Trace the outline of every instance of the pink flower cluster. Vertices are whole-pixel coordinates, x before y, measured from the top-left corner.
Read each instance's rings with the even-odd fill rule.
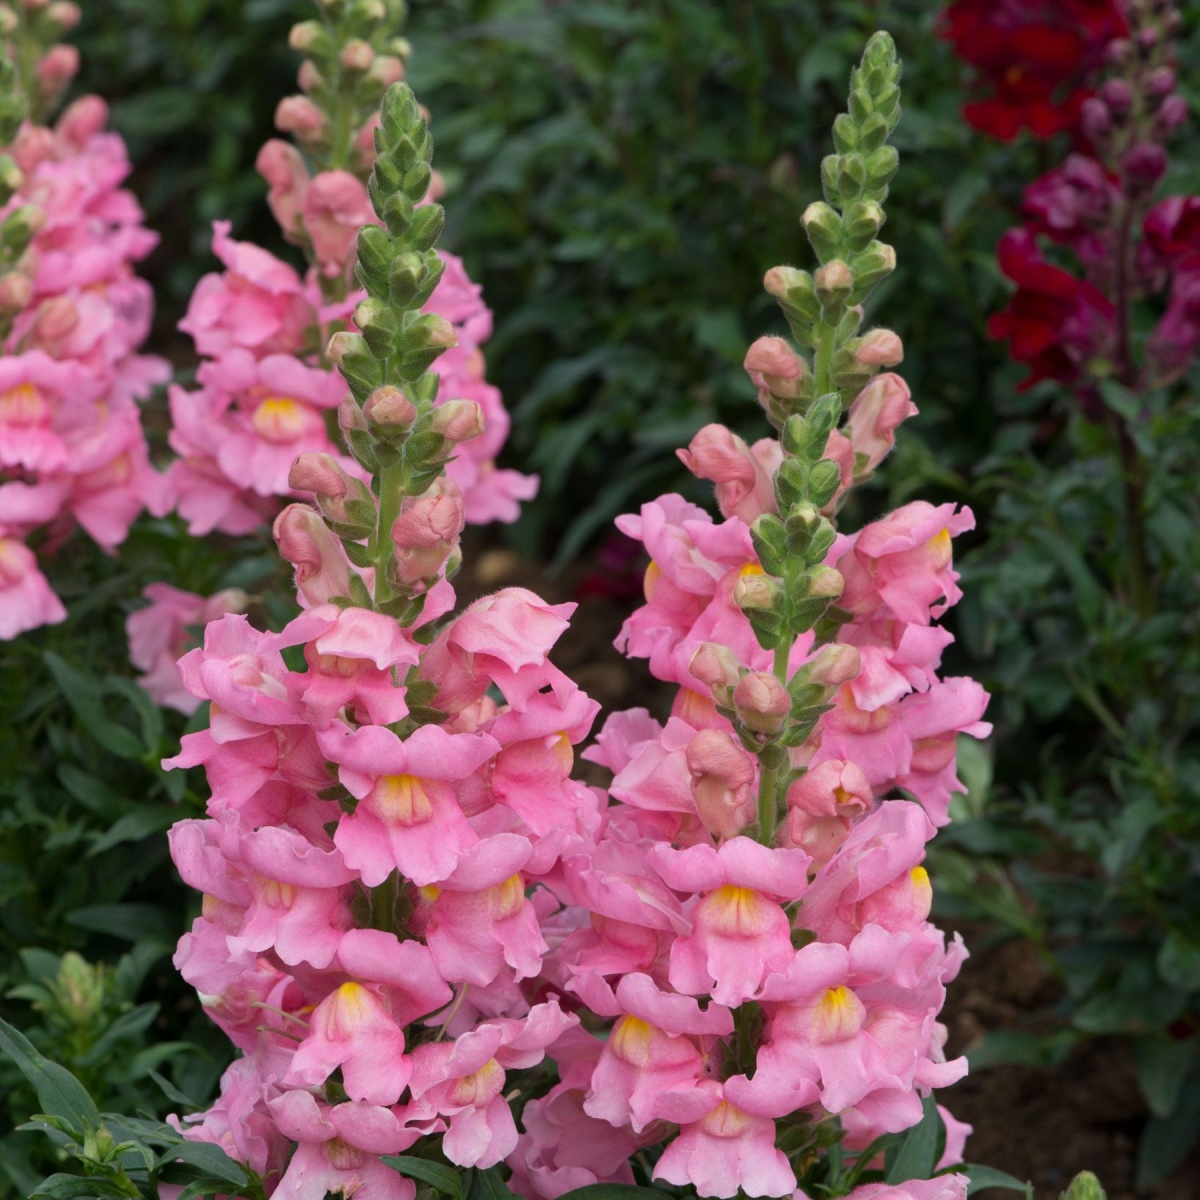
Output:
[[[231,239],[229,222],[215,222],[213,247],[225,270],[205,276],[198,284],[181,328],[190,335],[201,357],[197,391],[172,387],[170,444],[179,457],[167,471],[175,505],[193,533],[247,533],[275,517],[280,499],[300,495],[287,481],[292,462],[301,452],[337,454],[335,411],[347,388],[338,374],[318,353],[334,330],[349,328],[349,317],[363,292],[328,301],[321,286],[350,276],[358,228],[376,220],[363,182],[345,170],[321,172],[311,179],[297,150],[275,139],[260,152],[259,169],[271,186],[271,204],[284,229],[309,246],[314,262],[306,277],[261,247]],[[516,520],[520,502],[534,495],[538,480],[494,465],[510,429],[499,391],[485,380],[481,344],[491,335],[491,314],[458,258],[442,252],[446,269],[425,310],[451,322],[458,343],[436,364],[442,398],[474,400],[484,411],[484,432],[463,443],[448,472],[463,492],[466,519],[472,523]],[[363,474],[351,458],[337,459],[351,475]]]
[[[951,538],[974,525],[970,512],[916,501],[832,545],[826,568],[845,580],[840,603],[849,616],[834,641],[814,650],[812,633],[797,638],[788,656],[788,675],[828,688],[832,704],[790,762],[799,771],[786,792],[786,815],[771,846],[744,835],[754,822],[761,764],[720,709],[735,711],[742,729],[779,732],[791,704],[740,605],[763,578],[746,522],[775,506],[767,481],[781,454],[771,440],[748,447],[726,429],[710,426],[696,436],[684,459],[698,475],[716,482],[723,522],[672,494],[617,522],[650,552],[645,604],[627,621],[618,644],[679,690],[665,726],[640,709],[612,715],[584,757],[612,770],[611,799],[593,845],[564,857],[564,877],[574,904],[590,913],[554,955],[560,986],[615,1023],[606,1041],[574,1036],[558,1086],[525,1107],[525,1133],[510,1160],[515,1191],[547,1200],[584,1183],[631,1180],[623,1160],[640,1148],[667,1140],[653,1176],[712,1197],[801,1195],[792,1167],[775,1140],[791,1121],[838,1115],[850,1149],[921,1120],[921,1095],[961,1077],[964,1061],[945,1062],[939,1012],[966,950],[929,924],[931,887],[921,860],[955,790],[955,738],[986,735],[986,694],[972,679],[938,678],[941,653],[952,637],[933,621],[960,597],[951,563]],[[849,439],[860,470],[912,410],[906,388],[886,431],[862,412],[882,413],[879,389],[903,389],[896,377],[881,377],[826,453]],[[967,1180],[956,1177],[895,1187],[868,1185],[855,1196],[963,1197]],[[944,1163],[958,1162],[968,1129],[943,1113],[949,1133]],[[748,359],[753,370],[774,347],[757,345]]]
[[[574,745],[587,736],[597,707],[547,661],[573,606],[547,606],[530,593],[511,588],[473,604],[424,648],[393,619],[369,610],[315,603],[277,635],[260,633],[235,614],[208,625],[204,645],[181,660],[183,683],[192,697],[213,701],[211,727],[187,737],[173,766],[205,765],[212,792],[207,819],[182,821],[171,832],[172,855],[185,879],[205,894],[203,913],[180,944],[176,962],[213,1017],[244,1053],[224,1076],[220,1098],[187,1133],[216,1143],[263,1175],[277,1198],[359,1194],[413,1200],[414,1184],[378,1161],[436,1132],[450,1161],[465,1167],[495,1165],[514,1151],[519,1137],[505,1093],[507,1071],[532,1067],[577,1024],[540,977],[564,906],[563,852],[596,830],[600,797],[570,777]],[[447,718],[442,724],[409,725],[404,677],[428,690]],[[441,616],[454,600],[444,580],[431,592],[426,617]],[[306,670],[288,670],[281,651],[303,646]],[[507,701],[498,705],[488,693],[495,685]]]
[[[121,137],[103,131],[108,112],[99,97],[85,97],[66,109],[54,128],[25,124],[8,151],[23,179],[0,217],[22,212],[34,231],[29,247],[14,269],[0,278],[0,305],[13,320],[0,363],[0,639],[65,618],[65,609],[51,590],[25,543],[36,536],[38,553],[53,553],[77,524],[106,551],[118,546],[143,506],[161,514],[166,504],[162,478],[150,467],[137,402],[170,374],[166,361],[137,353],[149,330],[154,303],[150,286],[133,274],[133,264],[148,254],[158,239],[142,225],[142,212],[131,194],[120,186],[131,169]]]

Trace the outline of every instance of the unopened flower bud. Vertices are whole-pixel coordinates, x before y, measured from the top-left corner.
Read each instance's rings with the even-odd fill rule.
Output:
[[[814,597],[833,599],[840,597],[844,589],[845,581],[841,573],[832,567],[820,566],[810,575],[809,594]]]
[[[766,672],[751,672],[741,678],[734,689],[733,700],[739,718],[746,727],[756,732],[771,735],[776,734],[782,729],[791,710],[791,699],[785,687],[773,674]]]
[[[744,360],[744,368],[750,376],[761,375],[762,381],[773,394],[786,397],[793,397],[797,395],[806,372],[805,362],[784,339],[777,337],[761,337],[750,346]]]
[[[801,216],[801,223],[816,253],[823,259],[836,255],[840,250],[843,233],[841,216],[828,204],[821,201],[809,205]]]
[[[35,334],[40,342],[55,342],[65,337],[75,329],[79,321],[79,311],[73,300],[69,296],[63,295],[50,298],[39,307],[35,323]]]
[[[1154,190],[1167,168],[1167,155],[1162,146],[1147,141],[1133,146],[1122,156],[1120,164],[1123,190],[1127,196],[1134,199],[1146,197]]]
[[[347,355],[366,352],[366,346],[361,334],[357,334],[346,331],[341,331],[331,335],[326,348],[326,358],[335,366],[339,365]]]
[[[56,132],[73,146],[81,149],[92,136],[102,131],[107,123],[108,117],[108,106],[99,96],[87,95],[75,100],[62,112],[56,124]]]
[[[1116,38],[1109,42],[1105,54],[1109,62],[1116,66],[1125,66],[1130,62],[1133,54],[1133,44],[1126,38]]]
[[[368,72],[374,62],[375,54],[371,46],[365,41],[361,39],[353,39],[344,46],[339,57],[339,62],[342,68],[347,71],[363,73]]]
[[[384,89],[404,79],[405,73],[404,63],[400,58],[393,55],[376,55],[367,77],[370,82]]]
[[[1112,133],[1112,123],[1108,108],[1102,100],[1093,96],[1085,100],[1081,108],[1081,123],[1083,131],[1090,140],[1096,142],[1102,142]]]
[[[1184,123],[1188,116],[1188,104],[1184,97],[1176,93],[1166,97],[1155,116],[1154,126],[1156,135],[1163,137]]]
[[[22,311],[30,303],[33,293],[33,286],[29,277],[18,271],[10,271],[0,277],[0,312],[12,314]]]
[[[427,348],[449,349],[457,345],[457,336],[452,323],[445,318],[435,313],[425,313],[409,328],[408,333],[414,348]]]
[[[786,311],[793,312],[811,321],[820,315],[820,306],[814,287],[812,276],[806,272],[788,266],[778,266],[767,271],[764,277],[764,289],[774,297]]]
[[[44,90],[53,95],[64,89],[79,69],[80,59],[79,51],[75,46],[66,44],[56,44],[51,47],[37,64],[36,71],[38,82]]]
[[[57,0],[50,4],[47,10],[47,16],[64,32],[73,28],[78,25],[83,16],[79,5],[68,0]]]
[[[710,689],[716,701],[722,704],[730,704],[730,691],[736,686],[741,673],[741,668],[737,658],[729,648],[719,643],[702,643],[691,656],[688,669],[691,675]]]
[[[734,602],[743,610],[772,611],[777,604],[780,588],[779,580],[760,572],[752,572],[740,576],[734,584],[733,593]]]
[[[343,398],[339,404],[337,412],[339,428],[346,434],[363,432],[367,432],[368,426],[362,410],[352,395],[348,393]]]
[[[1100,88],[1099,95],[1107,107],[1112,120],[1116,123],[1123,123],[1132,110],[1133,100],[1132,93],[1127,83],[1121,79],[1108,79]]]
[[[288,42],[290,48],[299,53],[308,54],[328,43],[329,37],[322,22],[317,20],[308,20],[295,24],[289,31]]]
[[[854,276],[845,262],[839,259],[835,259],[816,271],[814,275],[814,281],[818,294],[823,300],[827,294],[830,298],[848,295],[854,286]]]
[[[305,59],[301,64],[297,76],[297,84],[303,92],[310,93],[324,84],[324,78],[314,62],[310,59]]]
[[[1152,25],[1146,25],[1138,31],[1136,39],[1136,46],[1138,50],[1147,55],[1155,49],[1160,39],[1160,31]]]
[[[391,430],[401,430],[410,426],[416,417],[416,409],[407,395],[399,388],[389,385],[377,389],[369,395],[362,410],[367,422],[372,426],[385,427]]]
[[[851,645],[838,643],[829,643],[821,648],[804,668],[810,681],[825,687],[837,687],[858,676],[861,664],[860,655],[857,647]]]
[[[420,496],[405,498],[401,513],[392,526],[391,533],[394,551],[390,566],[391,582],[401,590],[413,592],[424,590],[430,580],[435,579],[446,563],[457,544],[465,523],[463,496],[457,485],[447,476],[441,476],[431,488]]]
[[[10,9],[4,6],[0,6],[0,35],[6,36],[12,34],[17,29],[19,22],[17,15]]]
[[[868,366],[876,366],[893,367],[902,362],[904,356],[903,345],[900,337],[891,330],[883,329],[874,329],[864,336],[858,349],[855,353],[855,357],[858,362]]]
[[[1106,1200],[1106,1194],[1097,1176],[1089,1171],[1083,1171],[1074,1178],[1063,1195],[1062,1200]]]
[[[431,414],[430,429],[444,438],[456,444],[467,441],[479,436],[484,432],[485,424],[483,409],[477,402],[463,399],[448,401],[436,407]]]
[[[1176,73],[1168,66],[1163,66],[1150,73],[1145,82],[1146,95],[1152,100],[1160,100],[1166,97],[1176,88]]]
[[[688,769],[692,776],[692,791],[701,819],[708,830],[719,838],[733,838],[754,819],[754,796],[755,762],[727,731],[706,728],[697,733],[688,744],[685,753]]]
[[[297,587],[310,605],[319,605],[349,594],[350,570],[340,541],[314,509],[305,504],[291,504],[282,510],[273,525],[273,533],[281,555],[294,566]]]
[[[275,111],[275,125],[281,132],[294,134],[300,137],[310,137],[320,134],[325,126],[325,118],[321,111],[307,96],[296,95],[282,98]]]
[[[348,487],[346,475],[329,453],[304,452],[296,458],[289,471],[288,486],[294,490],[311,492],[318,496],[332,498],[339,498],[347,495]]]

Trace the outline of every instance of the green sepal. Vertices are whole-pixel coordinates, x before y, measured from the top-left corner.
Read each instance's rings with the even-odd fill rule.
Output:
[[[343,547],[349,560],[354,566],[362,568],[369,568],[374,566],[374,556],[370,547],[362,544],[356,539],[350,539],[341,533],[335,526],[335,531],[343,538]],[[368,533],[373,532],[373,527]]]
[[[787,535],[783,523],[778,516],[772,513],[765,513],[757,517],[750,527],[750,534],[759,562],[767,573],[773,575],[783,575],[785,568],[788,549]]]

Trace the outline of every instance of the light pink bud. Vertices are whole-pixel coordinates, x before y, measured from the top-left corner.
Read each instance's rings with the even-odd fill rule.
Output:
[[[319,134],[325,127],[325,118],[318,107],[306,96],[296,95],[286,97],[279,102],[275,115],[275,125],[281,132],[294,134],[303,137]]]
[[[780,300],[786,300],[789,292],[799,285],[803,277],[804,273],[795,268],[786,266],[777,266],[768,270],[764,276],[763,285],[767,293]]]
[[[739,718],[746,727],[756,732],[767,734],[776,734],[781,730],[791,709],[791,699],[785,687],[774,675],[767,672],[751,672],[741,678],[734,690],[733,699]]]
[[[43,126],[25,124],[19,131],[9,152],[23,173],[28,175],[42,162],[52,158],[56,151],[55,140],[53,131]]]
[[[0,6],[0,35],[10,35],[17,29],[19,22],[16,14],[10,9],[6,7]]]
[[[77,149],[81,149],[89,139],[104,128],[108,119],[108,106],[98,95],[84,95],[69,105],[60,116],[56,124],[56,131],[60,137]]]
[[[306,53],[313,49],[319,41],[326,37],[324,29],[318,20],[307,20],[296,24],[289,30],[288,43],[290,48],[299,53]]]
[[[79,50],[75,46],[66,44],[56,44],[51,47],[37,64],[36,72],[39,83],[45,90],[53,94],[65,88],[78,71],[80,60]]]
[[[374,83],[385,88],[404,79],[405,75],[405,67],[403,61],[399,57],[392,55],[377,55],[371,67],[368,78]]]
[[[733,587],[733,598],[739,608],[763,611],[771,611],[777,602],[778,583],[774,578],[760,572],[739,576]]]
[[[339,331],[331,336],[327,344],[325,356],[335,366],[340,364],[346,354],[361,351],[364,347],[362,336],[346,331]]]
[[[890,372],[877,377],[862,390],[852,403],[846,425],[846,431],[856,454],[865,455],[866,461],[859,469],[860,477],[869,475],[886,456],[894,445],[896,428],[905,420],[917,414],[918,410],[911,400],[911,394],[904,380]]]
[[[845,584],[844,577],[835,568],[822,566],[813,571],[809,588],[810,595],[820,598],[836,599],[842,595]]]
[[[288,483],[293,490],[311,492],[318,496],[334,499],[344,497],[349,489],[349,482],[345,472],[328,453],[305,452],[299,455],[289,470]]]
[[[729,691],[737,685],[741,670],[738,659],[728,647],[718,643],[702,643],[693,654],[689,663],[689,672],[699,681],[710,688],[719,703],[729,704]]]
[[[33,286],[29,277],[18,271],[11,271],[0,277],[0,311],[9,314],[20,312],[28,306],[33,296]]]
[[[39,308],[35,325],[36,337],[43,342],[54,342],[68,335],[78,325],[79,317],[78,309],[70,297],[64,295],[54,297],[44,302]]]
[[[324,78],[312,59],[305,59],[298,70],[297,83],[302,91],[310,93],[324,83]]]
[[[866,334],[855,356],[858,362],[868,366],[878,366],[893,367],[903,361],[904,354],[902,341],[893,331],[885,329],[875,329]]]
[[[814,283],[818,290],[832,292],[848,292],[853,289],[854,279],[853,274],[846,263],[839,259],[835,259],[818,269],[814,274]]]
[[[291,504],[282,510],[274,523],[273,532],[282,556],[294,566],[296,585],[310,605],[314,606],[330,602],[335,597],[349,595],[350,570],[340,541],[317,512],[305,504]]]
[[[268,202],[276,219],[285,233],[295,236],[301,227],[303,210],[309,183],[309,176],[303,157],[295,146],[278,139],[270,139],[261,148],[256,159],[256,169],[269,185]]]
[[[804,365],[793,349],[784,339],[777,337],[761,337],[750,346],[744,360],[744,368],[749,373],[759,373],[784,379],[799,379],[804,373]]]
[[[828,687],[837,687],[853,679],[858,675],[861,664],[858,648],[852,645],[837,643],[831,643],[822,647],[805,667],[810,682]]]
[[[82,13],[79,5],[68,0],[58,0],[50,4],[47,10],[48,17],[64,32],[75,27],[82,18]]]
[[[431,415],[431,430],[446,439],[457,444],[479,436],[484,432],[485,422],[482,408],[477,402],[461,399],[448,401],[434,409]]]
[[[368,428],[364,413],[352,395],[347,393],[338,405],[338,426],[345,433],[367,432]]]
[[[443,476],[421,496],[405,499],[400,516],[394,522],[391,532],[394,549],[391,572],[393,582],[408,590],[416,590],[438,575],[456,547],[465,523],[464,502],[458,486],[447,476]]]
[[[359,161],[366,167],[372,166],[376,160],[377,154],[374,138],[375,131],[381,127],[381,115],[380,111],[375,111],[355,134],[354,145]]]
[[[392,428],[403,428],[412,424],[416,417],[416,409],[406,394],[400,389],[389,384],[372,392],[365,402],[363,413],[370,424]]]
[[[688,769],[692,776],[692,791],[701,819],[710,832],[721,838],[732,838],[754,820],[754,796],[755,766],[753,758],[739,746],[733,736],[723,730],[707,729],[699,731],[689,742],[685,752]]]
[[[412,328],[421,331],[421,347],[434,347],[442,349],[450,349],[458,344],[457,336],[453,324],[445,318],[436,313],[425,313]]]
[[[344,46],[339,57],[340,64],[344,70],[356,72],[367,72],[373,64],[375,57],[374,49],[363,39],[353,39]]]

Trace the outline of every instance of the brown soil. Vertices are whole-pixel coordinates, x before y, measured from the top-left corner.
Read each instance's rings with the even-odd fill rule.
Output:
[[[975,1126],[967,1145],[967,1161],[990,1165],[1033,1183],[1036,1200],[1056,1200],[1074,1175],[1085,1168],[1098,1174],[1110,1200],[1198,1200],[1200,1196],[1200,1152],[1196,1152],[1169,1180],[1149,1192],[1133,1190],[1137,1141],[1147,1113],[1138,1092],[1130,1046],[1119,1039],[1107,1038],[1081,1043],[1059,1067],[994,1066],[979,1070],[938,1095],[955,1116]],[[662,718],[668,709],[673,690],[653,679],[643,663],[624,659],[611,646],[625,617],[640,600],[641,560],[601,567],[585,562],[554,579],[510,550],[467,546],[468,571],[454,581],[462,603],[501,587],[525,586],[550,602],[576,601],[580,607],[554,653],[554,661],[608,712],[643,705]],[[988,947],[984,930],[957,923],[969,946],[979,946],[951,987],[943,1018],[949,1029],[948,1055],[954,1056],[977,1044],[987,1031],[1013,1029],[1051,1031],[1043,1016],[1058,998],[1058,984],[1031,944],[1015,940]],[[976,1193],[980,1200],[1001,1200],[1016,1193],[993,1190]]]
[[[1147,1112],[1138,1092],[1130,1044],[1116,1038],[1097,1038],[1077,1046],[1063,1064],[1053,1069],[1022,1066],[994,1066],[981,1069],[938,1095],[955,1115],[976,1127],[967,1145],[967,1160],[994,1166],[1034,1184],[1036,1200],[1055,1200],[1079,1170],[1094,1170],[1107,1192],[1108,1200],[1193,1200],[1200,1195],[1200,1153],[1195,1153],[1173,1176],[1153,1190],[1138,1192],[1133,1187],[1137,1142]],[[947,1053],[958,1054],[977,1044],[986,1030],[1031,1029],[1031,1019],[1055,1002],[1059,987],[1032,944],[1015,940],[983,950],[967,961],[958,980],[951,986],[943,1018],[950,1031]],[[994,1190],[977,1193],[983,1200],[1015,1195]],[[963,929],[968,946],[982,931]]]

